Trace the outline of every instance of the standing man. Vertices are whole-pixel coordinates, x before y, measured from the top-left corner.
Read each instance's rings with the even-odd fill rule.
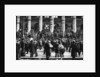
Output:
[[[17,37],[16,44],[16,60],[19,60],[21,55],[20,54],[20,42],[18,38]]]
[[[80,53],[81,51],[83,56],[83,43],[84,42],[80,41]]]
[[[71,44],[71,53],[72,59],[75,59],[76,54],[77,50],[77,47],[75,43],[75,40],[73,40]]]
[[[35,53],[35,48],[34,43],[32,37],[30,40],[30,46],[29,44],[30,50],[30,57],[33,57],[34,51]]]
[[[50,47],[48,41],[47,42],[46,40],[44,49],[46,54],[46,59],[49,60],[50,54]]]
[[[65,49],[62,43],[63,42],[60,42],[59,47],[60,56],[61,58],[65,56],[63,55],[65,51]]]
[[[35,53],[35,57],[37,57],[38,56],[37,51],[37,41],[35,39],[34,44],[34,48],[35,52],[33,53]]]
[[[57,57],[59,56],[58,47],[58,42],[57,39],[54,45],[55,55],[55,57]]]
[[[21,47],[21,56],[25,56],[24,46],[25,42],[24,44],[24,39],[22,38],[20,43]]]

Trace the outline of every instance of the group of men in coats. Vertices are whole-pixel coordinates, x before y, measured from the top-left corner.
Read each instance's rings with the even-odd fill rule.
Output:
[[[30,53],[30,57],[34,57],[33,56],[35,53],[35,57],[38,56],[37,51],[37,41],[32,39],[31,37],[29,41],[25,41],[22,37],[22,39],[18,38],[16,42],[16,58],[17,60],[20,59],[21,56],[25,56],[27,52],[27,55],[29,51]]]
[[[57,40],[46,40],[42,41],[44,40],[40,41],[35,40],[32,38],[28,39],[30,40],[24,41],[24,39],[17,39],[16,44],[16,59],[18,59],[22,56],[25,56],[25,52],[26,53],[30,52],[30,57],[33,57],[34,53],[36,58],[38,55],[37,51],[38,47],[40,50],[43,46],[44,50],[44,54],[46,55],[46,58],[48,61],[51,55],[51,51],[54,51],[55,53],[55,58],[58,57],[62,57],[60,58],[64,57],[64,54],[65,50],[69,50],[67,51],[71,52],[72,59],[75,59],[76,55],[77,57],[77,52],[80,57],[80,53],[83,52],[83,43],[81,42],[77,42],[74,38],[70,43],[68,40],[65,42],[60,39],[61,40],[55,39]]]

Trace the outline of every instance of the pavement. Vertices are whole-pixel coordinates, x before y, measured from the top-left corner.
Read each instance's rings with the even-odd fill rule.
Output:
[[[30,57],[30,53],[29,51],[27,55],[27,52],[25,56],[21,56],[20,60],[46,60],[46,56],[43,52],[44,50],[43,47],[40,51],[40,49],[37,49],[38,56],[36,58],[34,53],[33,57]],[[56,57],[55,59],[55,52],[51,51],[50,61],[51,60],[72,60],[71,53],[67,51],[65,51],[64,56],[65,57],[59,58],[61,57]],[[81,55],[74,58],[76,59],[73,60],[83,60],[83,56],[81,52]]]

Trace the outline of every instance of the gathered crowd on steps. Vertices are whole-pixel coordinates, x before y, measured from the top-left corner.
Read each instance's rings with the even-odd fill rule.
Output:
[[[38,56],[37,49],[41,49],[40,50],[43,48],[44,49],[43,52],[45,56],[46,54],[46,58],[48,61],[51,55],[51,52],[54,52],[55,54],[55,58],[58,57],[63,58],[64,56],[64,54],[66,50],[71,53],[71,55],[72,59],[76,59],[74,58],[76,57],[82,53],[83,56],[83,41],[77,40],[77,39],[73,37],[74,38],[68,38],[62,39],[64,38],[49,39],[50,38],[46,39],[48,38],[44,39],[41,39],[37,40],[31,37],[26,37],[28,38],[17,38],[16,43],[16,59],[19,60],[21,56],[24,56],[30,52],[30,58],[33,57],[34,57],[34,58]],[[34,55],[36,56],[33,56]]]

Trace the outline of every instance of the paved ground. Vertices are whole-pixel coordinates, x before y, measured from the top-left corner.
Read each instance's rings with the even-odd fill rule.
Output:
[[[21,60],[45,60],[46,59],[46,55],[44,54],[43,53],[43,49],[39,50],[38,48],[37,50],[38,56],[36,58],[34,54],[33,57],[30,57],[30,51],[27,55],[26,53],[26,56],[21,57]],[[66,51],[64,54],[64,58],[63,56],[62,60],[72,60],[71,53]],[[61,58],[57,57],[59,58],[55,58],[55,52],[51,52],[50,60],[57,60],[55,59],[61,60]],[[83,55],[81,53],[81,55],[76,57],[75,60],[83,60]]]

